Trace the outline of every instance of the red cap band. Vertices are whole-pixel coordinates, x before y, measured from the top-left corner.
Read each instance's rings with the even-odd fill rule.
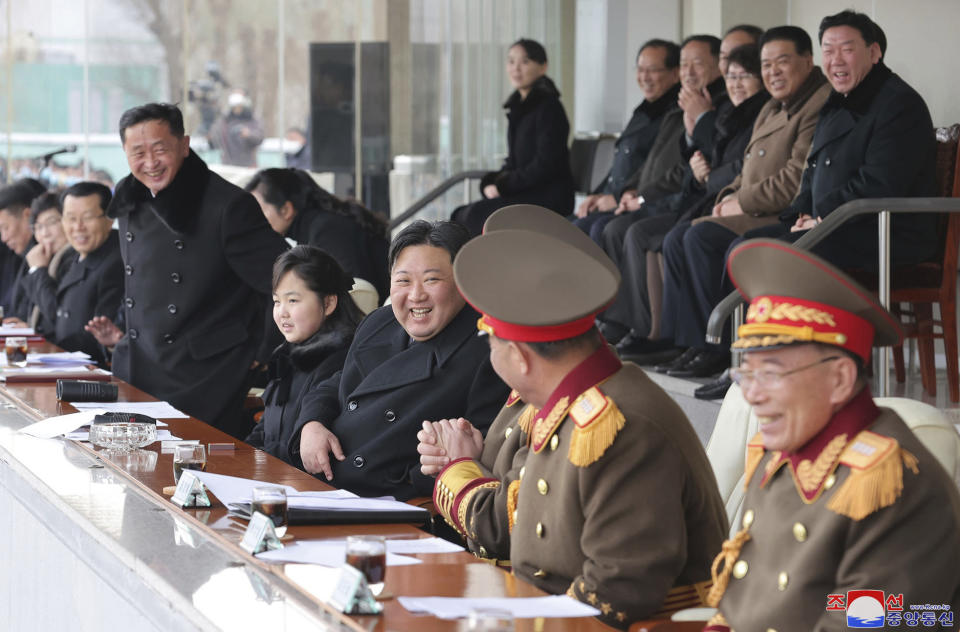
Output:
[[[483,314],[478,323],[478,328],[494,335],[501,339],[519,342],[549,342],[573,338],[588,331],[594,325],[596,314],[594,313],[573,321],[557,325],[547,325],[531,326],[514,324],[499,320],[487,314]]]

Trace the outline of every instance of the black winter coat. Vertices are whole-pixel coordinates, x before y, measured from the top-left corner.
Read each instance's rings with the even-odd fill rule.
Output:
[[[126,332],[113,353],[113,371],[118,377],[200,419],[237,435],[239,419],[227,414],[240,411],[247,373],[264,335],[273,261],[288,247],[285,241],[269,227],[254,197],[215,174],[191,151],[171,184],[155,196],[131,175],[120,181],[107,214],[119,220],[120,243],[126,278],[124,305]],[[241,437],[250,431],[244,427]]]
[[[508,155],[500,171],[487,173],[481,181],[481,191],[488,184],[495,184],[505,203],[511,198],[520,196],[519,201],[541,205],[564,215],[573,212],[574,186],[567,143],[570,128],[568,120],[559,98],[560,93],[548,77],[543,76],[534,83],[525,100],[515,91],[503,105],[508,111]]]
[[[435,338],[422,342],[413,342],[394,316],[390,306],[373,311],[359,326],[341,372],[318,384],[304,396],[299,423],[288,447],[293,454],[299,450],[300,431],[307,419],[320,421],[337,436],[346,458],[343,462],[332,458],[333,484],[364,496],[392,495],[402,500],[432,494],[434,479],[421,474],[416,435],[425,421],[464,417],[484,433],[508,397],[509,389],[495,373],[490,363],[488,342],[477,335],[476,323],[479,315],[467,305]]]
[[[863,198],[935,196],[935,139],[932,121],[924,100],[915,90],[880,62],[847,97],[833,91],[821,111],[797,196],[779,218],[787,225],[792,225],[800,214],[824,218],[845,202]],[[813,250],[840,266],[876,268],[877,262],[877,220],[872,216],[846,223]],[[927,260],[937,252],[936,217],[931,214],[911,215],[893,214],[891,224],[891,255],[894,263],[909,263]]]
[[[356,219],[340,213],[312,208],[307,208],[297,213],[285,236],[295,240],[299,244],[308,244],[322,249],[334,258],[348,274],[368,281],[374,285],[382,302],[389,294],[389,275],[387,269],[389,243],[385,237],[379,236],[361,227]]]
[[[303,395],[319,383],[342,369],[353,334],[352,330],[337,329],[330,331],[322,330],[303,343],[293,344],[285,342],[276,349],[270,363],[271,379],[263,392],[264,410],[261,420],[246,439],[248,443],[303,470],[302,462],[287,448],[295,428],[311,419],[301,419]]]
[[[56,281],[44,271],[39,270],[25,277],[25,282],[44,319],[54,323],[54,329],[47,335],[48,339],[67,351],[82,351],[88,353],[98,364],[105,365],[107,359],[100,344],[83,327],[95,316],[106,316],[113,319],[124,296],[124,271],[117,231],[111,230],[105,242],[82,261],[78,261],[78,253],[69,252],[70,266]]]

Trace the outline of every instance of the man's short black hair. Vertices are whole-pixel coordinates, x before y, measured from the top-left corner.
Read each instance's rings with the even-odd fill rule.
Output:
[[[737,64],[742,67],[745,71],[758,78],[761,76],[760,71],[759,48],[755,43],[749,43],[737,47],[730,51],[727,61],[728,64]]]
[[[50,209],[56,210],[59,214],[61,212],[60,197],[57,193],[51,192],[45,192],[36,197],[32,202],[30,207],[31,208],[29,222],[31,226],[35,225],[39,215]]]
[[[125,143],[125,130],[129,127],[146,121],[157,120],[163,121],[168,124],[173,135],[181,139],[184,135],[184,126],[182,113],[176,104],[162,103],[150,103],[134,107],[129,109],[122,114],[119,123],[120,142]]]
[[[97,195],[100,200],[100,206],[101,210],[106,211],[112,199],[112,194],[109,188],[101,183],[89,181],[84,181],[75,184],[66,189],[61,195],[60,201],[62,205],[67,196],[80,197],[86,197],[92,195]]]
[[[824,17],[820,23],[818,37],[821,44],[826,29],[842,26],[848,26],[859,31],[867,46],[880,41],[882,36],[884,43],[881,47],[882,52],[885,52],[886,39],[882,32],[873,20],[865,14],[850,10],[845,10],[836,14]]]
[[[764,33],[763,29],[755,25],[749,24],[739,24],[729,28],[725,33],[724,38],[734,32],[743,32],[751,36],[754,41],[758,42]]]
[[[709,35],[691,35],[684,39],[681,45],[681,49],[691,42],[697,42],[707,44],[709,47],[710,53],[714,58],[719,59],[721,40],[715,36]]]
[[[463,225],[449,221],[430,222],[423,220],[417,220],[404,228],[393,240],[390,247],[388,266],[391,271],[401,251],[410,246],[428,245],[445,249],[449,254],[452,262],[459,250],[470,238],[469,232]]]
[[[637,55],[637,61],[642,53],[646,48],[661,48],[665,50],[664,66],[668,69],[674,69],[678,68],[680,59],[680,47],[674,42],[662,39],[653,38],[647,41],[639,48]]]
[[[588,331],[574,337],[556,341],[540,342],[531,342],[525,343],[539,356],[546,359],[554,359],[562,356],[566,353],[572,350],[582,348],[594,350],[604,343],[599,332],[596,327],[592,327]]]
[[[796,26],[778,26],[767,30],[764,34],[760,41],[760,48],[772,41],[789,41],[794,43],[797,55],[802,55],[812,54],[812,42],[810,37],[804,29]]]
[[[28,183],[18,181],[0,188],[0,211],[5,211],[14,216],[21,215],[23,211],[29,208],[33,200],[37,195],[33,186]]]

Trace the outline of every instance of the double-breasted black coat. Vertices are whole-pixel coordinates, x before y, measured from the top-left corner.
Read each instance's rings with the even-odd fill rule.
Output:
[[[832,93],[821,111],[797,196],[780,218],[785,225],[793,224],[800,213],[822,219],[847,201],[864,198],[935,196],[935,139],[932,121],[924,100],[915,90],[880,62],[848,96]],[[846,267],[875,267],[877,263],[877,220],[873,217],[866,217],[847,224],[813,249],[835,264]],[[929,259],[937,252],[936,219],[933,215],[893,215],[891,249],[893,263],[910,263]]]
[[[101,346],[84,327],[93,316],[105,316],[113,318],[123,298],[124,288],[124,274],[117,231],[112,230],[102,245],[80,261],[76,252],[67,253],[72,262],[56,281],[44,271],[39,269],[24,278],[24,282],[45,320],[54,323],[53,331],[47,333],[47,338],[65,350],[87,352],[97,363],[104,364],[106,360]]]
[[[288,244],[269,227],[254,197],[215,174],[191,151],[171,184],[155,197],[131,175],[119,182],[107,214],[118,219],[125,276],[124,316],[126,333],[114,350],[113,371],[118,377],[200,419],[243,437],[249,429],[236,427],[248,371],[263,337],[273,262]]]
[[[490,363],[488,342],[478,335],[476,325],[479,315],[467,305],[435,338],[415,343],[397,321],[390,306],[374,311],[360,324],[341,372],[317,385],[303,397],[301,419],[288,447],[293,453],[299,449],[300,429],[309,420],[320,421],[337,436],[346,458],[342,462],[332,458],[333,484],[365,496],[393,495],[402,500],[432,494],[434,479],[421,474],[416,435],[425,420],[465,417],[484,434],[506,400],[509,389],[495,373]]]
[[[302,343],[294,344],[284,342],[274,351],[269,368],[271,377],[263,393],[264,410],[260,421],[245,441],[303,470],[301,459],[287,449],[290,439],[303,412],[302,401],[303,395],[319,383],[342,369],[353,334],[352,327],[328,331],[321,330]]]

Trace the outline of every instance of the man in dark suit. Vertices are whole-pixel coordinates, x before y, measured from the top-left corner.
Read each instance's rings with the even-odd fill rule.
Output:
[[[477,313],[464,303],[453,280],[452,259],[470,235],[460,224],[417,221],[400,232],[390,246],[391,304],[372,312],[358,328],[342,371],[316,386],[303,398],[299,428],[295,429],[289,447],[292,453],[298,452],[307,472],[324,475],[330,483],[365,496],[393,495],[402,500],[431,494],[434,480],[420,471],[416,434],[424,420],[466,418],[485,433],[510,392],[491,367],[487,343],[477,335]]]
[[[112,229],[112,220],[104,213],[112,198],[109,188],[102,184],[93,182],[80,182],[68,188],[62,195],[63,216],[62,221],[68,241],[75,252],[71,254],[74,263],[56,280],[48,273],[49,253],[44,265],[29,273],[24,280],[42,315],[54,324],[54,331],[47,335],[57,345],[69,351],[85,351],[99,364],[105,364],[107,359],[93,335],[84,329],[88,321],[97,316],[113,317],[120,306],[124,290],[124,276],[118,236]]]
[[[107,342],[116,342],[112,365],[116,376],[237,437],[245,437],[250,429],[242,419],[242,402],[247,389],[247,375],[263,338],[272,263],[288,245],[272,230],[253,197],[211,171],[189,147],[189,136],[184,135],[182,114],[176,106],[156,103],[131,108],[120,117],[120,137],[132,173],[119,182],[107,215],[118,219],[126,284],[123,302],[126,333],[120,340],[117,328],[100,320],[91,324]]]
[[[4,270],[3,279],[8,282],[2,289],[2,303],[4,322],[17,324],[24,323],[28,319],[32,304],[20,281],[29,269],[24,258],[27,252],[36,244],[30,224],[30,206],[33,199],[38,193],[25,181],[19,181],[0,188],[0,239],[10,252],[4,256]]]

